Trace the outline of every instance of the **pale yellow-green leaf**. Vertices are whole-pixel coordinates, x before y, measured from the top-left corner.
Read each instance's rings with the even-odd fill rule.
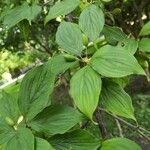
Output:
[[[104,15],[102,9],[95,5],[90,5],[84,9],[79,18],[79,25],[84,33],[93,41],[97,39],[100,34],[101,30],[102,31],[104,24],[105,20],[104,22]]]
[[[107,77],[123,77],[128,75],[135,74],[145,75],[145,73],[141,66],[139,65],[137,61],[133,55],[120,49],[117,47],[109,45],[107,45],[102,47],[94,54],[94,55],[91,60],[90,64],[94,70],[98,72],[100,74]]]
[[[101,90],[101,80],[100,76],[91,68],[92,67],[86,66],[75,73],[75,74],[72,78],[70,82],[70,93],[76,105],[80,110],[82,112],[88,117],[91,119],[92,119],[93,114],[98,104],[100,92]]]

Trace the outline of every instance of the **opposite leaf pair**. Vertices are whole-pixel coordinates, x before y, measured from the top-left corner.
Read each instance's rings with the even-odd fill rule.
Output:
[[[74,101],[77,106],[85,115],[91,119],[95,110],[98,105],[100,93],[101,92],[102,84],[101,78],[105,77],[112,78],[118,78],[133,74],[145,74],[144,70],[141,67],[138,63],[134,56],[122,50],[117,47],[109,46],[111,45],[106,45],[99,49],[92,57],[88,64],[88,65],[81,69],[72,77],[70,87],[71,85],[71,96],[73,97]],[[111,86],[108,90],[112,90],[117,94],[115,91],[115,87]],[[131,118],[135,120],[133,113],[133,110],[131,109],[132,114],[131,112],[132,117],[130,116],[127,118]],[[128,98],[130,102],[129,103],[129,109],[131,105],[131,100]],[[121,91],[118,96],[123,97],[121,93]],[[109,97],[113,99],[113,94]],[[111,94],[108,92],[107,94],[105,91],[106,95]],[[123,116],[127,117],[124,114]],[[127,94],[123,94],[124,96]]]
[[[71,107],[48,105],[52,104],[50,102],[49,96],[52,92],[54,87],[55,78],[57,74],[64,71],[76,63],[69,63],[65,62],[65,60],[62,55],[58,55],[52,59],[47,63],[41,66],[35,68],[30,71],[24,78],[21,84],[18,103],[15,99],[13,99],[11,95],[4,93],[1,99],[0,98],[1,103],[0,108],[1,106],[0,113],[0,131],[1,129],[0,138],[0,145],[2,145],[3,150],[15,150],[19,149],[24,150],[41,150],[38,146],[45,146],[50,148],[50,144],[48,142],[41,139],[37,139],[37,137],[32,134],[36,132],[45,134],[49,137],[56,134],[64,133],[70,129],[82,120],[82,115]],[[64,66],[60,69],[56,69],[57,64],[58,66],[58,61]],[[23,116],[23,120],[21,123],[17,120],[21,117],[19,116]]]
[[[83,43],[82,42],[82,34],[81,30],[91,41],[95,42],[95,41],[99,36],[99,35],[103,28],[104,24],[104,15],[102,11],[98,6],[94,5],[89,5],[88,7],[84,9],[79,18],[79,25],[78,25],[74,23],[65,22],[63,21],[58,28],[58,30],[56,34],[56,41],[59,45],[60,47],[64,49],[65,52],[69,53],[74,55],[81,56],[81,52],[83,51],[84,47]]]

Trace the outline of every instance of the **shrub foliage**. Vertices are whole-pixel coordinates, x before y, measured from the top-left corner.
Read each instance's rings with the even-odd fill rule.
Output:
[[[30,70],[25,76],[22,81],[17,99],[13,98],[10,94],[3,92],[0,105],[0,143],[2,150],[141,150],[141,148],[133,141],[126,138],[118,137],[108,139],[103,132],[103,126],[100,131],[101,136],[97,137],[85,129],[89,122],[95,126],[101,126],[99,117],[102,111],[120,117],[133,120],[137,127],[138,131],[140,131],[134,112],[131,97],[125,92],[124,88],[127,83],[127,79],[132,75],[139,75],[148,76],[148,61],[150,49],[150,40],[148,36],[150,33],[150,22],[147,22],[141,29],[137,37],[123,32],[121,28],[111,24],[110,22],[114,22],[114,15],[121,13],[119,8],[109,12],[106,10],[107,6],[112,1],[100,0],[92,1],[82,0],[64,0],[55,2],[51,1],[42,2],[37,0],[28,0],[24,2],[15,1],[10,8],[6,3],[0,18],[4,30],[11,31],[18,28],[25,40],[30,41],[32,38],[32,33],[34,29],[35,42],[40,34],[44,34],[44,29],[40,31],[39,22],[42,21],[42,28],[46,28],[47,32],[52,31],[53,37],[52,37],[53,46],[50,52],[50,47],[45,49],[52,56],[49,60],[43,64]],[[56,86],[64,80],[69,88],[69,94],[72,100],[68,105],[54,103],[52,95]],[[40,41],[41,48],[43,45]]]

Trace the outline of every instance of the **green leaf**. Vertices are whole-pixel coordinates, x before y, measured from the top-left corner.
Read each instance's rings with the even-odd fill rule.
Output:
[[[66,133],[62,135],[56,135],[50,138],[49,141],[52,145],[52,146],[56,148],[56,150],[97,150],[98,147],[100,147],[100,140],[95,137],[87,132],[88,131],[80,130],[74,130],[74,131]]]
[[[13,126],[8,125],[5,120],[5,119],[0,117],[0,145],[3,145],[8,141],[14,136],[14,131],[12,127]]]
[[[81,51],[85,48],[84,47],[82,43],[82,34],[77,24],[66,22],[62,22],[58,28],[58,30],[56,34],[56,41],[59,45],[62,48],[68,53],[76,55],[81,55]]]
[[[65,15],[70,13],[71,12],[80,4],[80,0],[70,0],[72,1],[68,0],[63,0],[59,2],[56,2],[56,4],[50,8],[50,10],[47,16],[46,15],[45,23],[46,23],[51,20],[61,15]]]
[[[17,24],[21,21],[25,19],[26,19],[31,23],[32,20],[40,13],[41,9],[41,7],[34,3],[32,4],[34,5],[29,6],[27,2],[25,2],[20,6],[18,6],[10,10],[8,10],[2,14],[2,18],[1,16],[0,20],[4,20],[3,21],[4,26],[8,26],[6,27],[10,28]]]
[[[51,58],[47,63],[48,67],[51,71],[53,73],[57,75],[58,74],[63,73],[70,68],[74,67],[74,66],[78,65],[78,61],[68,62],[66,60],[63,55],[64,54],[60,54],[58,55],[57,55]],[[61,63],[61,68],[60,66]]]
[[[28,21],[26,20],[21,20],[23,21],[19,22],[18,26],[21,33],[25,41],[26,40],[27,41],[29,37],[30,29],[30,25]]]
[[[9,138],[10,136],[9,140],[2,145],[3,149],[4,150],[34,150],[34,137],[32,133],[29,129],[25,128],[20,128],[22,129],[19,129],[16,131],[10,133]]]
[[[128,139],[124,138],[112,138],[114,139],[110,139],[103,142],[101,147],[100,150],[142,150],[136,143]]]
[[[136,39],[130,39],[132,38],[128,39],[130,38],[123,40],[123,41],[118,43],[118,48],[122,49],[123,50],[128,52],[133,55],[134,54],[136,53],[138,46],[138,41],[134,40]]]
[[[58,105],[59,106],[55,105],[54,106],[50,106],[46,108],[33,119],[29,124],[31,127],[33,129],[38,132],[41,132],[47,134],[49,136],[57,134],[62,134],[69,130],[70,129],[82,120],[82,115],[78,112],[72,108],[70,107]]]
[[[148,21],[142,28],[139,35],[142,36],[149,35],[150,33],[150,21]]]
[[[104,30],[102,31],[106,39],[109,43],[116,44],[116,42],[122,41],[126,39],[127,37],[127,35],[123,32],[121,28],[113,26],[114,27],[108,26],[106,26],[102,29]]]
[[[116,83],[122,87],[125,88],[129,82],[130,80],[130,78],[126,77],[122,77],[124,78],[112,78],[112,81]]]
[[[47,65],[44,65],[37,67],[28,72],[24,78],[21,84],[19,94],[19,98],[18,102],[20,110],[21,111],[23,116],[25,117],[26,121],[30,120],[33,118],[46,107],[49,102],[49,95],[52,93],[54,85],[55,79],[55,74],[51,72]]]
[[[141,39],[141,41],[139,43],[139,50],[145,52],[150,52],[150,38],[145,38]]]
[[[19,117],[19,110],[17,102],[18,101],[14,99],[11,95],[4,92],[2,94],[2,98],[0,100],[0,116],[6,119],[7,118],[11,118],[9,119],[15,122],[17,122],[17,121]]]
[[[92,120],[92,117],[95,110],[98,104],[100,92],[101,90],[101,79],[100,77],[91,67],[87,66],[76,72],[76,73],[72,78],[70,82],[70,93],[76,105],[80,110],[82,112],[88,117]]]
[[[36,138],[35,149],[36,150],[54,150],[50,144],[45,140],[40,138]]]
[[[87,7],[86,7],[81,14],[79,20],[79,24],[83,32],[93,41],[95,41],[98,37],[99,36],[101,31],[102,31],[104,24],[105,20],[104,22],[104,15],[102,9],[95,5],[91,5]]]
[[[101,103],[106,110],[111,112],[115,114],[123,117],[128,118],[135,120],[136,120],[134,114],[134,109],[132,105],[132,101],[130,97],[124,90],[122,87],[113,82],[107,81],[105,81],[103,86],[100,98],[101,102]]]
[[[112,46],[108,45],[101,47],[94,55],[91,60],[90,64],[93,68],[96,71],[100,74],[107,77],[122,77],[133,74],[138,74],[145,75],[145,73],[141,66],[138,63],[134,56],[126,52],[121,50],[117,47]]]
[[[2,88],[1,90],[0,88],[0,92],[3,91],[11,95],[13,98],[18,99],[18,93],[20,85],[20,83],[21,79],[17,79],[16,82],[14,82],[3,87]]]

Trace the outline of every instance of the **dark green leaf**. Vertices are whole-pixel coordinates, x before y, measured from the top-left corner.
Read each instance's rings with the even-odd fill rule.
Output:
[[[68,62],[67,62],[62,54],[55,56],[50,59],[47,64],[49,69],[50,69],[52,73],[57,74],[64,73],[66,70],[75,66],[78,65],[78,61]],[[61,64],[61,68],[60,66]]]
[[[122,116],[128,118],[132,118],[130,119],[136,120],[134,114],[134,109],[132,105],[132,101],[129,95],[124,91],[122,87],[113,82],[107,81],[105,81],[104,84],[103,89],[102,87],[101,98],[100,96],[101,103],[105,109],[117,115]]]
[[[18,26],[23,36],[24,40],[26,40],[27,41],[29,37],[30,29],[30,25],[28,21],[26,20],[21,21],[18,25]]]
[[[124,78],[112,78],[112,81],[116,83],[122,87],[124,88],[129,82],[131,80],[127,77],[122,77]]]
[[[89,5],[91,6],[86,7],[81,14],[79,20],[79,24],[83,32],[93,41],[95,41],[98,37],[99,36],[101,31],[102,31],[104,24],[105,20],[104,22],[104,16],[103,12],[98,6],[94,5]]]
[[[5,119],[0,117],[0,145],[3,145],[8,141],[14,136],[14,128],[13,130],[12,126],[8,125],[5,120]]]
[[[128,139],[124,138],[112,138],[114,139],[110,139],[103,142],[101,147],[100,150],[142,150],[136,143]]]
[[[49,102],[49,95],[52,93],[54,85],[55,78],[55,74],[53,73],[49,70],[47,65],[43,65],[33,69],[27,73],[22,82],[20,87],[19,98],[18,102],[20,110],[27,121],[32,119],[33,118],[46,107]]]
[[[2,144],[3,150],[34,150],[34,137],[32,133],[29,129],[25,128],[21,128],[21,129],[16,130],[18,131],[9,132],[9,134],[4,136],[3,138],[7,138],[7,142],[6,140],[5,143]],[[7,137],[8,135],[9,137],[9,138]]]
[[[142,28],[140,32],[141,37],[142,36],[149,35],[150,33],[150,21],[148,21]]]
[[[115,44],[116,42],[125,40],[127,37],[127,35],[123,32],[121,28],[117,27],[113,26],[115,27],[108,26],[106,26],[102,29],[104,30],[102,31],[106,39],[109,43]]]
[[[138,74],[145,75],[145,73],[141,66],[138,63],[134,56],[131,54],[121,50],[117,47],[112,46],[108,45],[104,46],[97,51],[92,58],[90,63],[94,70],[95,70],[100,74],[107,77],[122,77],[133,74]]]
[[[78,112],[72,108],[70,107],[58,105],[59,106],[55,105],[57,106],[53,105],[55,106],[50,106],[46,108],[33,119],[29,124],[31,127],[33,129],[39,132],[42,132],[50,136],[56,134],[62,134],[69,130],[70,129],[82,120],[82,115]]]
[[[14,99],[11,95],[4,92],[3,91],[2,98],[0,100],[0,116],[6,119],[6,118],[10,118],[11,119],[16,123],[19,117],[19,110],[17,102],[18,101]]]
[[[56,34],[56,41],[59,45],[62,48],[68,53],[70,53],[76,55],[81,55],[81,53],[84,48],[83,44],[82,43],[82,34],[77,24],[66,22],[62,22],[58,28],[58,30]]]
[[[25,19],[26,19],[31,23],[32,20],[38,15],[41,10],[41,7],[34,3],[33,5],[29,6],[27,2],[25,2],[20,6],[18,6],[10,10],[8,10],[2,14],[2,17],[0,19],[4,21],[3,22],[4,26],[8,26],[6,27],[10,28],[17,24],[21,21]]]
[[[57,3],[52,7],[51,7],[49,12],[47,16],[46,17],[45,23],[46,23],[52,19],[53,19],[61,15],[65,15],[70,13],[71,12],[80,4],[80,0],[70,0],[72,1],[68,0],[63,0],[59,2],[55,2]]]
[[[56,148],[56,150],[97,150],[98,147],[100,147],[100,140],[94,137],[94,136],[83,130],[74,130],[76,131],[69,132],[62,135],[56,135],[50,138],[49,141],[52,145],[52,146]]]
[[[141,39],[141,41],[139,43],[139,50],[145,52],[150,52],[150,38],[145,38]]]
[[[100,92],[101,90],[101,79],[100,77],[91,67],[87,66],[77,71],[77,73],[72,77],[70,85],[71,89],[70,90],[71,95],[75,103],[80,110],[82,112],[88,117],[91,119],[92,119],[93,114],[98,104]]]
[[[132,54],[135,54],[137,50],[138,46],[138,41],[137,41],[134,39],[126,39],[124,40],[118,44],[118,48],[119,48]]]
[[[36,138],[35,150],[54,150],[50,144],[45,140],[40,138]]]

